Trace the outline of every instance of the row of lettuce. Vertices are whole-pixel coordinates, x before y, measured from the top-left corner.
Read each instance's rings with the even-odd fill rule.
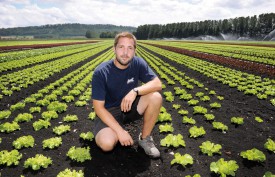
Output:
[[[172,41],[174,42],[168,41],[150,41],[151,44],[158,44],[168,46],[176,47],[205,53],[214,54],[226,57],[230,57],[238,59],[250,61],[255,62],[262,63],[275,66],[275,51],[273,47],[248,46],[244,45],[236,45],[222,44],[200,43],[196,42],[194,43],[190,42],[186,42]],[[148,41],[145,42],[148,43]]]
[[[57,136],[43,140],[42,144],[36,144],[31,132],[26,132],[26,135],[15,139],[12,143],[14,149],[10,151],[6,150],[1,150],[0,153],[1,165],[11,166],[14,165],[19,165],[23,155],[20,151],[23,148],[31,148],[35,146],[40,146],[44,149],[52,149],[57,148],[62,145],[62,137],[60,136],[72,131],[69,123],[78,121],[78,115],[66,115],[61,118],[60,113],[66,113],[69,104],[77,107],[89,105],[89,102],[91,98],[91,86],[90,84],[93,71],[97,65],[108,59],[113,57],[113,52],[110,50],[92,60],[76,70],[41,89],[23,100],[13,105],[10,105],[9,110],[4,110],[0,111],[0,120],[6,122],[0,124],[0,132],[7,134],[15,133],[21,129],[20,124],[26,122],[32,123],[33,129],[36,132],[41,130],[50,128],[53,120],[58,120],[62,122],[62,124],[52,128],[52,132]],[[50,156],[42,154],[37,154],[33,157],[29,157],[23,164],[23,168],[30,168],[33,170],[38,170],[42,168],[48,168],[48,166],[54,163]],[[71,160],[78,162],[83,162],[86,160],[91,160],[90,150],[89,147],[79,147],[71,146],[66,154]],[[69,176],[84,176],[84,172],[70,169],[66,169],[60,172],[57,176],[60,177],[68,175]],[[92,132],[80,132],[79,137],[84,140],[88,141],[92,141],[94,137]],[[95,119],[95,113],[91,112],[87,118],[91,120]],[[94,55],[101,50],[96,49],[88,56]],[[26,110],[27,107],[30,111],[22,113],[21,110]],[[100,49],[102,50],[106,49],[106,45]],[[19,115],[14,115],[19,111]],[[23,154],[27,156],[29,154]]]
[[[202,126],[196,126],[199,124],[191,115],[202,115],[206,121],[212,124],[212,129],[220,131],[224,133],[228,132],[229,127],[215,116],[214,112],[219,110],[218,109],[222,106],[223,96],[217,95],[215,90],[210,90],[204,86],[204,84],[193,78],[191,78],[185,73],[177,69],[148,51],[149,49],[174,61],[180,61],[185,56],[177,56],[177,60],[171,59],[175,53],[167,51],[160,51],[163,49],[157,49],[157,48],[142,44],[143,47],[138,49],[138,55],[146,59],[149,64],[160,76],[160,77],[167,85],[163,84],[163,94],[166,102],[171,103],[173,108],[178,112],[179,116],[182,116],[182,123],[192,125],[189,129],[189,137],[195,140],[198,138],[206,135],[206,129]],[[186,144],[181,133],[173,134],[175,129],[173,126],[173,119],[170,113],[162,106],[161,112],[158,118],[158,122],[166,124],[159,125],[159,129],[160,133],[169,133],[160,141],[160,145],[165,147],[172,148],[186,147]],[[239,167],[235,160],[226,161],[224,158],[220,158],[217,162],[212,162],[209,166],[209,170],[222,176],[230,175],[234,176]],[[267,159],[263,151],[256,148],[240,151],[240,156],[245,159],[262,163]],[[221,155],[222,144],[215,144],[211,139],[203,142],[199,147],[201,152],[209,156],[213,156],[215,153]],[[192,154],[181,154],[172,152],[175,158],[171,160],[171,165],[175,164],[179,164],[186,168],[199,159],[193,159]],[[263,146],[267,151],[275,153],[275,142],[270,138],[268,138]],[[244,118],[237,115],[230,118],[231,124],[239,126],[244,124]],[[173,104],[175,97],[182,101],[182,104]],[[255,116],[255,121],[260,123],[264,120],[258,116]],[[167,86],[173,87],[174,92],[170,91],[165,91]],[[189,112],[185,107],[193,107],[193,112]],[[262,175],[271,175],[273,174],[269,171]],[[194,177],[199,177],[201,174],[194,174]],[[188,62],[192,62],[189,59]]]
[[[161,55],[170,59],[178,64],[182,65],[198,72],[210,78],[214,79],[223,84],[227,85],[232,88],[236,88],[240,91],[245,93],[244,94],[257,96],[258,99],[269,99],[271,104],[275,107],[275,80],[267,77],[262,77],[257,75],[251,74],[219,65],[192,57],[180,54],[149,45],[145,44],[139,44]]]
[[[33,57],[28,58],[28,57],[20,60],[16,60],[4,63],[1,63],[1,67],[4,68],[15,69],[19,68],[19,71],[12,72],[5,74],[5,73],[0,76],[0,100],[4,96],[12,96],[13,93],[17,91],[18,92],[23,88],[27,88],[32,85],[44,80],[55,74],[60,72],[82,61],[84,61],[89,57],[98,53],[110,47],[110,43],[105,43],[101,44],[96,44],[79,48],[58,52],[51,54],[41,55]],[[33,66],[27,67],[21,69],[21,67],[26,66],[31,64],[35,64]],[[55,58],[55,60],[51,59]]]

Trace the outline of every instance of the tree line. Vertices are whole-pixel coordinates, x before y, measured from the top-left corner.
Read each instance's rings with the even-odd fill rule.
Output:
[[[85,35],[91,38],[99,38],[102,33],[113,33],[119,31],[128,31],[132,32],[136,31],[136,27],[124,26],[119,26],[107,24],[85,24],[73,23],[71,24],[56,24],[52,25],[34,26],[25,27],[7,28],[0,28],[0,36],[34,36],[34,38],[58,38],[79,37],[84,37]]]
[[[138,39],[144,39],[167,38],[180,38],[197,37],[203,35],[219,36],[222,34],[231,34],[235,35],[239,37],[248,37],[256,39],[261,39],[275,29],[275,13],[267,13],[263,14],[245,17],[240,17],[228,19],[220,20],[209,20],[193,22],[186,22],[166,24],[165,25],[155,24],[151,25],[149,24],[138,26],[137,30],[136,30],[135,34]]]

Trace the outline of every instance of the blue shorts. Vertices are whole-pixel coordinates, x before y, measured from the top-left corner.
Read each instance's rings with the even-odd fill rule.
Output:
[[[118,122],[122,127],[123,125],[131,122],[142,118],[143,116],[144,115],[140,115],[137,110],[137,106],[140,99],[140,96],[137,96],[133,103],[130,111],[128,112],[122,112],[120,106],[118,107],[112,107],[107,109],[113,116]],[[103,123],[101,119],[97,116],[96,116],[94,124],[94,127],[93,132],[94,136],[102,129],[108,127],[105,123]]]

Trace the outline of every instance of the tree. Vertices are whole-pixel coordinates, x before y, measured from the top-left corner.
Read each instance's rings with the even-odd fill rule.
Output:
[[[89,29],[86,33],[85,37],[88,38],[95,38],[96,37],[96,33],[90,30]]]

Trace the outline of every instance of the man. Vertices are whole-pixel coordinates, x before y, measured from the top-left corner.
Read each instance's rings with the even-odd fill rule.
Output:
[[[115,37],[114,48],[115,58],[99,65],[94,72],[92,80],[92,96],[94,109],[97,115],[95,122],[94,132],[96,144],[104,151],[111,151],[118,142],[123,146],[129,146],[133,145],[133,140],[131,136],[123,127],[123,123],[135,120],[143,117],[143,125],[141,134],[139,136],[138,145],[144,149],[145,153],[151,157],[156,158],[160,156],[159,150],[155,147],[152,136],[150,135],[157,120],[162,103],[162,95],[157,91],[160,91],[162,87],[161,81],[143,59],[135,56],[136,44],[136,40],[135,36],[127,32],[122,32]],[[139,80],[145,84],[138,86],[138,82]]]

